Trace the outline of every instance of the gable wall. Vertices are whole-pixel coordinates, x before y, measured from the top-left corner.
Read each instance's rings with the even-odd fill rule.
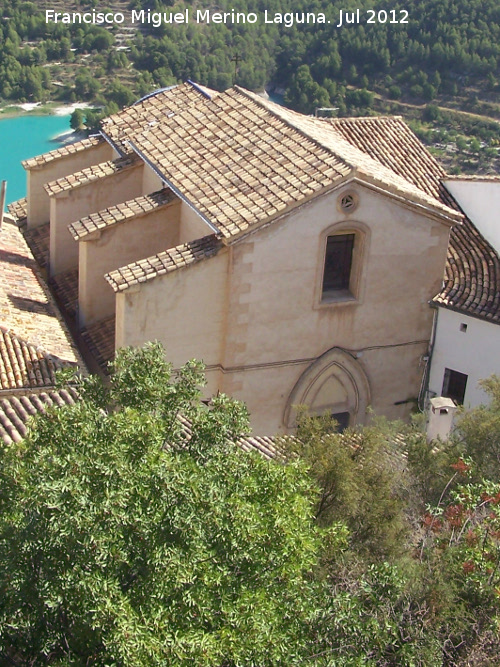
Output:
[[[444,269],[449,228],[366,188],[357,185],[346,187],[301,208],[286,219],[258,232],[234,246],[234,270],[231,282],[227,341],[223,363],[226,373],[223,377],[223,391],[246,400],[253,415],[253,424],[258,433],[271,433],[285,426],[281,420],[289,394],[304,372],[316,358],[333,347],[349,350],[367,377],[370,387],[371,403],[375,410],[392,418],[402,418],[408,415],[411,403],[399,403],[418,397],[423,366],[421,359],[427,352],[432,323],[432,313],[427,303],[440,288]],[[337,210],[337,196],[353,188],[360,197],[359,207],[349,218],[351,225],[366,231],[358,300],[326,304],[321,303],[324,250],[324,232],[349,219]]]
[[[422,357],[427,354],[433,316],[428,304],[441,285],[450,228],[361,185],[349,185],[309,204],[243,240],[212,258],[117,295],[117,345],[139,345],[154,338],[164,342],[168,357],[177,367],[192,357],[202,358],[208,366],[222,365],[209,373],[213,386],[248,403],[255,433],[268,435],[291,426],[283,421],[291,392],[298,381],[319,356],[334,347],[350,351],[359,373],[367,378],[367,395],[376,412],[395,418],[407,417],[412,403],[404,403],[418,396],[423,366]],[[346,223],[346,216],[337,210],[337,196],[354,188],[361,200],[348,225],[366,231],[358,300],[324,305],[321,301],[325,230],[335,231],[335,223]],[[360,396],[354,398],[358,422],[366,419]]]
[[[113,314],[115,309],[115,298],[113,290],[104,278],[106,273],[133,262],[153,255],[178,244],[180,217],[180,201],[175,202],[138,218],[132,219],[105,229],[93,240],[79,241],[79,326],[87,326]]]
[[[51,197],[50,224],[50,274],[54,275],[78,267],[78,247],[68,229],[69,224],[93,213],[142,195],[142,172],[145,164],[141,162],[136,166],[124,169],[106,177],[98,179],[87,184]]]
[[[50,209],[50,197],[44,189],[45,184],[84,169],[107,161],[117,157],[112,147],[106,141],[97,145],[69,156],[62,157],[51,161],[42,166],[28,170],[27,177],[28,221],[28,228],[36,227],[49,221]]]
[[[244,306],[248,319],[243,328],[235,325],[230,331],[225,361],[226,365],[238,365],[275,360],[278,348],[283,358],[296,358],[306,346],[316,356],[332,345],[353,349],[429,338],[432,318],[427,302],[440,290],[445,264],[449,228],[400,205],[386,196],[357,185],[347,186],[306,205],[285,219],[255,233],[234,246],[234,266],[230,307],[235,313]],[[324,253],[322,232],[337,232],[336,223],[342,224],[339,230],[348,230],[350,225],[366,230],[359,299],[326,304],[321,302]],[[337,210],[337,198],[352,189],[360,196],[359,208],[348,217]],[[236,343],[243,339],[247,341],[244,350]]]

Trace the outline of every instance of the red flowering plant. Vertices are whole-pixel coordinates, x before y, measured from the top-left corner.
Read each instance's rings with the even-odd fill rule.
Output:
[[[460,598],[465,602],[483,605],[487,599],[500,613],[500,484],[485,480],[474,483],[470,481],[474,473],[472,460],[460,459],[451,466],[455,471],[445,488],[436,507],[428,507],[422,521],[424,532],[420,553],[420,559],[446,569],[450,578],[454,583]]]

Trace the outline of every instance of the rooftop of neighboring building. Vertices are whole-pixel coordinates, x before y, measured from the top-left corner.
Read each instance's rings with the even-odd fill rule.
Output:
[[[41,350],[59,363],[82,364],[80,355],[58,310],[53,298],[44,281],[34,257],[18,227],[5,218],[0,231],[0,326],[3,331],[11,332],[18,340],[22,340],[31,349]]]

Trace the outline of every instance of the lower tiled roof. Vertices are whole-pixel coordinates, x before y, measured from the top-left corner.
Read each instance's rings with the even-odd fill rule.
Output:
[[[132,285],[148,281],[156,277],[190,265],[213,256],[223,247],[223,243],[213,234],[200,239],[180,245],[155,255],[120,268],[105,275],[105,277],[115,292],[119,292],[127,289]]]
[[[280,450],[276,443],[276,438],[261,436],[255,436],[250,435],[246,436],[243,436],[236,441],[236,444],[244,451],[250,452],[254,451],[258,452],[268,459],[276,459],[280,454]]]
[[[467,219],[462,226],[452,230],[448,252],[443,289],[433,300],[436,304],[496,323],[500,323],[500,257],[474,226],[471,221]]]
[[[27,199],[26,197],[10,203],[7,207],[8,211],[16,220],[17,224],[21,224],[26,221],[27,217]]]
[[[81,363],[81,358],[60,315],[53,298],[39,273],[39,269],[26,242],[17,226],[4,219],[0,234],[0,327],[14,333],[18,338],[35,347],[43,350],[52,357],[72,363]]]
[[[26,435],[30,418],[50,407],[57,407],[74,404],[78,397],[76,391],[71,388],[57,390],[0,398],[0,437],[6,446],[21,441]]]
[[[50,225],[48,222],[40,226],[33,228],[24,230],[24,237],[37,263],[44,269],[48,267],[49,261],[50,237]]]
[[[94,213],[69,225],[69,230],[75,240],[80,240],[85,238],[92,233],[109,227],[133,218],[138,217],[159,209],[175,201],[181,201],[170,189],[166,188],[159,191],[127,201]]]
[[[5,398],[0,398],[0,438],[6,446],[20,441],[26,436],[29,426],[29,419],[38,414],[45,412],[46,408],[58,407],[75,404],[78,399],[78,393],[74,388],[68,387],[64,389],[33,393]],[[269,459],[276,459],[280,451],[274,438],[248,435],[240,437],[235,444],[244,451],[251,452],[257,452]],[[190,431],[190,423],[180,416],[180,421],[186,436]]]
[[[114,359],[115,349],[115,316],[97,322],[81,331],[81,336],[96,361],[104,372],[108,374],[108,363]]]
[[[0,438],[6,446],[20,441],[26,436],[29,426],[29,419],[38,414],[44,412],[47,408],[58,407],[65,405],[73,405],[78,399],[77,391],[69,386],[69,388],[9,397],[0,399]],[[259,453],[269,460],[277,457],[279,451],[274,438],[247,435],[238,439],[236,445],[245,451],[250,452],[254,451]],[[186,433],[190,430],[187,420],[181,418],[181,422]]]
[[[71,269],[71,270],[58,274],[49,280],[49,284],[53,291],[59,303],[65,312],[73,319],[76,317],[78,298],[78,282],[79,278],[78,269]]]
[[[0,327],[0,389],[4,390],[11,389],[45,387],[54,386],[56,380],[55,371],[68,365],[21,339],[11,332]]]
[[[111,176],[121,171],[135,167],[140,163],[135,156],[131,156],[108,161],[84,169],[45,184],[44,188],[49,196],[53,196],[61,193],[87,184],[102,178]]]

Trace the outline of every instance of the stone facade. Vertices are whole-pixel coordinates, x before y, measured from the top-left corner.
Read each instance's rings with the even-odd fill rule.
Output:
[[[29,201],[38,196],[47,169],[46,235],[50,240],[49,270],[56,292],[64,286],[67,301],[75,303],[75,317],[83,338],[103,363],[117,347],[159,339],[176,368],[195,356],[207,365],[208,392],[223,391],[247,403],[255,433],[267,435],[293,431],[296,404],[308,404],[313,411],[337,414],[344,425],[366,422],[368,406],[390,418],[406,418],[421,393],[434,316],[428,304],[441,290],[451,228],[462,224],[463,214],[440,190],[443,171],[399,118],[382,118],[327,121],[299,116],[238,88],[218,94],[188,83],[151,97],[103,122],[102,138],[70,154],[44,156],[28,162],[28,226],[40,226],[40,213]]]

